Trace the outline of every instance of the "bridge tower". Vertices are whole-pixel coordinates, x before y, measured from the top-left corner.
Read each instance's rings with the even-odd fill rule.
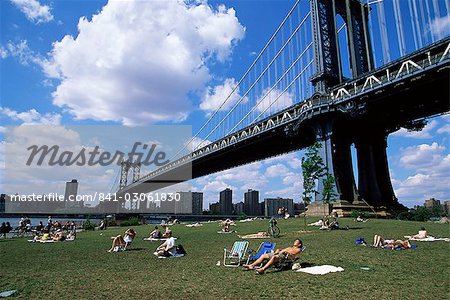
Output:
[[[373,57],[370,45],[370,39],[367,22],[369,10],[368,5],[360,2],[360,0],[310,0],[314,41],[315,59],[315,67],[316,73],[311,79],[316,93],[325,93],[327,89],[343,82],[342,65],[340,57],[340,49],[339,45],[336,19],[338,15],[344,20],[347,29],[349,56],[349,62],[353,78],[373,69]]]
[[[352,203],[358,200],[363,200],[376,207],[393,207],[398,205],[394,195],[387,166],[386,147],[387,130],[382,129],[372,133],[370,127],[378,127],[373,124],[364,124],[368,130],[355,130],[359,126],[353,118],[335,112],[315,120],[313,124],[317,140],[322,144],[321,155],[328,169],[329,173],[333,175],[336,181],[336,192],[341,200],[346,200]],[[310,0],[314,41],[315,61],[315,73],[311,79],[315,90],[315,97],[320,97],[328,94],[329,89],[345,81],[342,71],[342,65],[336,20],[339,15],[345,22],[348,40],[348,56],[352,79],[372,70],[374,66],[368,24],[369,6],[358,0]],[[354,143],[357,152],[358,168],[358,188],[356,188],[352,163],[351,147]],[[315,200],[321,200],[322,182],[319,179],[319,191]]]

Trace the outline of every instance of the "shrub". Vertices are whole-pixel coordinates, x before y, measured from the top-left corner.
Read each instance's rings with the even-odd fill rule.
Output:
[[[243,220],[247,218],[247,215],[244,213],[240,213],[237,218],[237,220]]]
[[[95,230],[96,226],[96,224],[92,222],[91,222],[89,218],[87,218],[86,221],[84,221],[82,228],[85,230]]]
[[[134,217],[132,217],[127,220],[120,223],[120,226],[123,227],[135,226],[140,225],[138,218]]]
[[[361,218],[367,219],[369,217],[369,213],[367,211],[353,210],[351,212],[351,217],[355,219],[359,216],[363,217]]]

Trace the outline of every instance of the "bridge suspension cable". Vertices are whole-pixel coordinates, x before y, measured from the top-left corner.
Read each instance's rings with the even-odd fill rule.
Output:
[[[236,108],[250,92],[260,80],[263,76],[276,60],[286,47],[290,43],[301,27],[306,21],[309,16],[310,18],[310,13],[309,11],[294,31],[286,41],[270,62],[248,89],[227,113],[219,122],[210,132],[204,139],[208,139],[212,133],[214,133],[221,124],[229,117],[231,113],[233,113]],[[276,84],[277,84],[284,78],[288,71],[290,71],[297,61],[302,57],[304,53],[308,50],[312,43],[310,43],[304,51],[285,73],[279,79]],[[196,150],[202,146],[203,141],[197,145]],[[259,104],[267,95],[266,95],[256,104]],[[269,92],[274,89],[272,87]],[[251,112],[253,111],[253,107],[250,111]],[[239,121],[238,125],[242,123]],[[233,129],[237,128],[235,126]],[[253,106],[256,107],[257,105]]]
[[[230,99],[239,87],[243,85],[244,81],[249,75],[253,69],[257,63],[262,57],[265,52],[269,53],[269,47],[282,29],[302,0],[296,0],[293,6],[267,42],[257,56],[249,67],[232,89],[231,91],[220,105],[215,110],[209,117],[207,121],[206,121],[192,138],[185,144],[183,148],[178,151],[173,157],[172,159],[177,157],[181,153],[199,137],[200,133],[204,131],[204,130],[218,114]],[[306,3],[306,0],[302,1]]]
[[[448,0],[443,1],[435,0],[407,0],[409,1],[396,0],[370,1],[366,0],[367,4],[371,5],[371,9],[369,15],[369,28],[371,35],[373,55],[375,60],[375,67],[378,67],[422,48],[449,36],[450,32],[450,5]]]
[[[300,79],[297,75],[301,69],[312,61],[313,57],[311,22],[311,13],[308,1],[302,1],[307,5],[307,9],[302,10],[297,7],[299,17],[293,16],[291,8],[289,23],[279,30],[278,36],[273,39],[270,46],[261,51],[267,53],[267,63],[263,62],[264,57],[261,52],[260,69],[256,66],[245,81],[241,82],[240,86],[232,91],[227,99],[233,99],[231,106],[228,111],[219,112],[221,108],[215,111],[216,119],[201,130],[207,134],[202,135],[202,139],[195,149],[205,146],[211,140],[219,139],[235,129],[237,130],[248,125],[250,121],[244,122],[251,113],[257,114],[256,110],[261,110],[261,103],[272,102],[272,97],[278,99],[276,108],[286,107],[299,102],[310,96],[312,86],[305,74],[304,83],[293,87],[292,78]],[[281,92],[287,85],[292,90],[286,94]],[[306,50],[301,56],[295,53],[302,53]],[[274,81],[278,86],[273,86]],[[193,137],[198,137],[200,132]],[[273,103],[269,108],[274,107]],[[239,91],[244,91],[240,95]],[[243,114],[247,116],[242,118]]]

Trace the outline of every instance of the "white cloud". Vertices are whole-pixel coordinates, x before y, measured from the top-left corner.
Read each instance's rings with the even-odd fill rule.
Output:
[[[242,96],[239,93],[239,88],[233,91],[237,84],[234,78],[227,78],[222,85],[218,85],[214,87],[207,88],[200,104],[200,109],[211,112],[220,109],[221,111],[228,110],[240,100]],[[247,102],[247,96],[240,102],[243,103]],[[221,107],[222,103],[227,100],[225,104]]]
[[[18,112],[4,107],[0,107],[0,115],[6,116],[12,120],[16,121],[20,121],[26,125],[38,124],[49,125],[59,125],[61,120],[61,115],[54,113],[47,113],[43,115],[34,108],[24,112]]]
[[[437,120],[432,120],[432,121],[425,125],[425,127],[420,131],[409,131],[404,128],[402,128],[394,133],[392,135],[396,137],[403,137],[419,139],[431,139],[433,136],[432,130],[435,129],[438,124]]]
[[[400,166],[414,171],[404,180],[396,178],[392,179],[392,182],[395,192],[401,203],[411,207],[415,205],[422,205],[424,200],[431,197],[442,200],[446,200],[450,199],[450,191],[448,187],[450,186],[450,154],[445,153],[446,148],[435,142],[430,145],[424,144],[406,148],[401,151],[402,156],[400,160]]]
[[[443,126],[437,130],[437,133],[442,134],[446,133],[450,133],[450,124],[447,124]]]
[[[447,15],[442,17],[434,19],[431,25],[431,29],[430,27],[431,32],[433,32],[437,34],[437,36],[448,36],[450,33],[450,19]]]
[[[42,5],[36,0],[10,0],[13,4],[23,12],[28,20],[37,24],[42,23],[46,23],[52,21],[54,18],[50,11],[50,7],[46,5]]]
[[[408,147],[402,151],[400,161],[400,165],[405,168],[423,170],[436,165],[443,159],[442,153],[443,153],[446,147],[442,146],[435,142],[430,145],[426,144],[422,144],[417,146]]]
[[[277,89],[272,89],[269,94],[269,89],[265,89],[262,93],[261,97],[257,101],[257,102],[261,101],[255,109],[260,112],[267,111],[278,111],[290,106],[293,104],[294,95],[293,95],[288,92],[282,93],[282,91]]]
[[[277,164],[271,166],[266,169],[265,175],[270,178],[271,177],[279,177],[283,176],[287,174],[289,170],[288,169],[285,165],[281,164]]]
[[[0,48],[0,58],[4,59],[7,58],[8,54],[8,53],[7,49],[2,46]]]
[[[8,57],[17,57],[19,61],[22,65],[28,65],[32,63],[34,64],[41,65],[43,61],[42,58],[29,48],[27,40],[21,40],[15,43],[9,40],[5,47],[1,47],[0,51],[0,55],[4,60]]]
[[[442,200],[447,200],[450,198],[450,194],[447,187],[450,186],[450,181],[449,176],[434,172],[431,174],[418,173],[409,177],[404,181],[398,180],[392,182],[397,196],[400,199],[401,203],[410,207],[417,205],[423,205],[424,200],[431,198],[434,198]]]
[[[235,42],[243,38],[245,29],[238,21],[234,9],[221,6],[214,10],[204,2],[196,4],[173,0],[169,1],[109,1],[98,14],[93,16],[91,21],[85,18],[81,18],[78,25],[78,36],[74,37],[67,35],[60,41],[54,43],[49,59],[42,66],[47,75],[62,80],[53,94],[53,104],[65,108],[78,119],[113,120],[128,125],[166,121],[179,121],[185,119],[191,107],[186,95],[190,92],[202,90],[211,77],[207,64],[212,61],[225,61],[229,56]]]

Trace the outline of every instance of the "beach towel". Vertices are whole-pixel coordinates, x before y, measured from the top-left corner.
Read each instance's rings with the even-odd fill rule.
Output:
[[[254,236],[254,237],[242,235],[243,236],[238,235],[239,238],[246,239],[267,239],[272,237],[270,236]]]
[[[0,298],[5,298],[11,296],[12,296],[17,293],[17,290],[10,290],[8,291],[4,291],[0,293]]]
[[[189,224],[184,226],[188,227],[192,227],[190,228],[195,227],[200,227],[204,225],[202,224]]]
[[[173,255],[168,257],[162,256],[158,256],[158,258],[162,259],[174,257],[176,258],[185,256],[185,254],[175,254]]]
[[[223,234],[235,233],[237,231],[231,231],[227,232],[221,231],[219,231],[216,233]]]
[[[145,238],[142,240],[149,241],[165,241],[169,238]],[[175,240],[178,238],[174,238]]]
[[[337,267],[330,265],[322,265],[320,266],[315,266],[311,267],[303,268],[296,270],[296,272],[302,272],[314,275],[322,275],[334,272],[341,272],[345,270],[341,267]]]
[[[420,241],[426,242],[443,241],[450,242],[450,238],[438,238],[431,236],[429,236],[425,238],[419,239],[415,238],[411,238],[411,236],[403,236],[406,238],[411,239],[409,240]]]

